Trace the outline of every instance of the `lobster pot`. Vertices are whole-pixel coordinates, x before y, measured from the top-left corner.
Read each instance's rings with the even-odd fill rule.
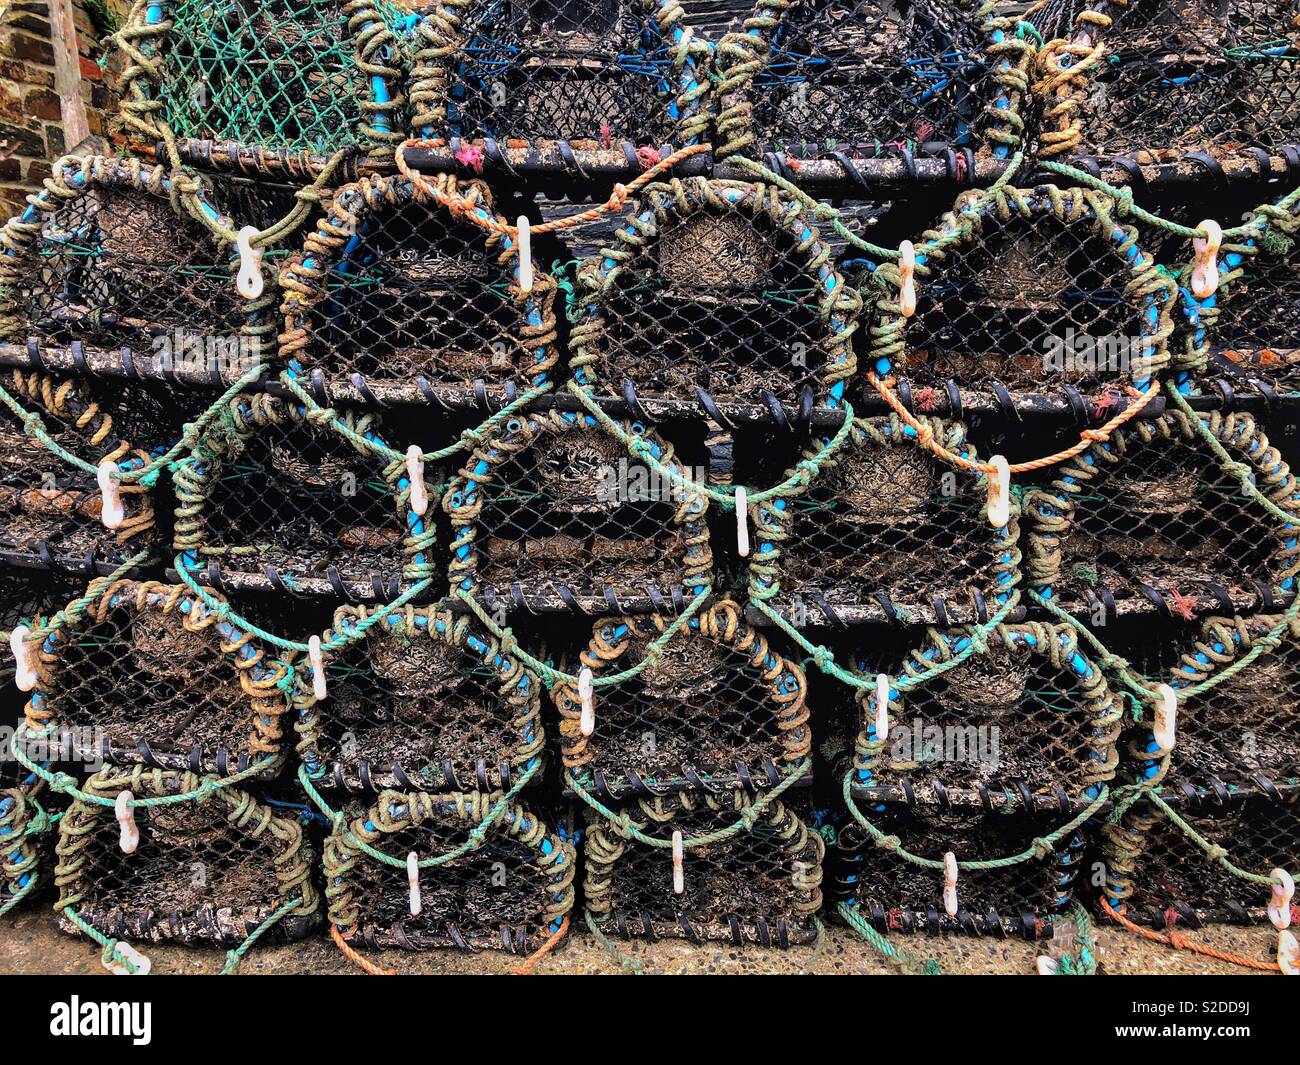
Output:
[[[719,403],[761,403],[765,392],[788,404],[797,404],[807,389],[821,404],[836,404],[857,367],[851,341],[862,299],[843,281],[803,204],[772,187],[727,180],[689,179],[648,185],[633,203],[612,245],[578,267],[578,305],[570,344],[573,379],[601,394],[624,395],[629,381],[637,397],[678,401],[694,409],[700,388]]]
[[[1045,586],[1065,609],[1086,611],[1099,602],[1111,613],[1204,606],[1243,611],[1293,596],[1298,562],[1293,522],[1283,522],[1243,489],[1240,478],[1225,469],[1189,417],[1175,410],[1156,419],[1134,421],[1055,470],[1050,485],[1027,492],[1023,506],[1027,516],[1026,573],[1031,586]],[[1251,471],[1257,490],[1285,512],[1300,515],[1300,497],[1288,467],[1249,414],[1215,414],[1196,415],[1231,458]]]
[[[753,826],[714,844],[686,845],[689,841],[734,825],[755,797],[744,790],[712,792],[685,790],[636,800],[619,809],[623,819],[647,836],[667,841],[680,832],[683,841],[678,884],[672,846],[652,846],[634,839],[618,824],[589,811],[584,848],[584,898],[588,913],[604,935],[628,939],[680,938],[695,942],[715,941],[783,948],[809,943],[816,939],[816,916],[821,907],[824,842],[797,811],[806,805],[795,800],[773,800],[757,817]]]
[[[478,784],[486,790],[511,788],[520,774],[540,766],[545,737],[540,715],[541,681],[479,626],[463,616],[410,607],[383,618],[354,643],[328,653],[324,660],[328,698],[316,701],[309,678],[300,667],[297,706],[298,752],[310,776],[336,786],[350,789],[399,787],[429,791]],[[326,638],[355,634],[371,615],[365,607],[341,607]]]
[[[767,599],[778,589],[781,604],[801,603],[805,611],[869,605],[895,620],[901,612],[949,622],[982,621],[1019,593],[1019,504],[1013,498],[1007,523],[995,529],[987,517],[988,487],[987,475],[946,465],[917,443],[917,432],[894,417],[855,420],[848,439],[801,493],[749,505],[756,544],[750,563],[751,591]],[[950,450],[977,460],[962,423],[925,419],[926,427]],[[815,458],[825,439],[812,441],[803,457]]]
[[[131,66],[126,73],[123,115],[128,129],[148,135],[239,143],[281,150],[330,154],[346,149],[379,151],[402,140],[402,13],[383,0],[238,0],[217,5],[206,0],[167,0],[161,3],[136,5],[125,32],[153,60],[149,65]]]
[[[640,609],[696,595],[710,586],[712,561],[706,517],[708,502],[700,487],[707,478],[701,466],[687,467],[660,434],[639,424],[624,423],[621,428],[644,445],[659,467],[631,458],[626,446],[589,416],[548,412],[510,418],[451,481],[443,501],[451,520],[451,561],[449,579],[452,589],[477,596],[535,600],[539,608],[562,608],[570,599],[608,610],[608,595],[629,608]]]
[[[455,216],[435,199],[416,195],[407,180],[375,178],[339,189],[328,212],[283,273],[285,331],[281,338],[281,361],[308,374],[319,371],[331,393],[373,402],[397,399],[475,403],[474,389],[522,389],[547,382],[556,358],[554,279],[543,273],[536,274],[527,293],[519,287],[519,255],[514,239]],[[463,182],[442,175],[434,180],[438,194],[459,198],[474,215],[499,226],[506,221],[494,213],[491,193],[481,181]]]
[[[1107,869],[1106,894],[1111,907],[1125,907],[1130,920],[1163,930],[1170,910],[1194,928],[1206,923],[1269,924],[1265,909],[1270,899],[1269,886],[1239,877],[1211,858],[1195,840],[1159,807],[1144,801],[1130,808],[1119,822],[1107,824],[1103,831]],[[1300,789],[1293,784],[1280,788],[1249,787],[1237,792],[1196,791],[1166,797],[1176,814],[1211,845],[1225,849],[1227,860],[1244,871],[1267,877],[1275,867],[1293,873],[1300,863]],[[1293,906],[1292,922],[1299,916]]]
[[[1035,54],[1027,38],[1015,34],[1015,19],[999,17],[996,3],[988,14],[975,14],[975,5],[949,0],[896,3],[889,0],[796,0],[775,6],[758,4],[740,32],[727,35],[717,48],[723,111],[719,123],[723,141],[749,133],[752,150],[814,156],[827,149],[866,151],[887,143],[916,152],[982,147],[989,128],[1000,131],[998,154],[1005,154],[1026,94],[1020,89]],[[728,104],[745,106],[738,114],[726,110]],[[997,50],[988,49],[995,39],[1002,43]]]
[[[1297,27],[1294,5],[1283,0],[1254,0],[1226,3],[1216,0],[1181,0],[1120,3],[1115,0],[1094,0],[1082,7],[1072,32],[1046,46],[1041,60],[1042,76],[1058,85],[1044,100],[1048,116],[1043,140],[1050,143],[1073,123],[1082,127],[1077,153],[1093,155],[1203,151],[1224,155],[1246,146],[1274,150],[1296,142],[1300,129],[1300,107],[1296,87],[1300,55],[1293,43]],[[1103,47],[1102,59],[1069,76],[1068,71],[1099,44]],[[1098,13],[1109,21],[1096,22]]]
[[[472,0],[464,4],[441,0],[424,6],[425,17],[415,31],[415,61],[411,91],[414,126],[421,135],[518,142],[568,142],[581,149],[684,143],[701,135],[708,126],[704,106],[712,85],[707,73],[711,46],[688,27],[692,13],[662,0],[542,0],[527,4]]]
[[[109,584],[102,581],[90,587],[91,604],[66,625],[45,638],[39,649],[36,687],[25,711],[30,732],[64,736],[78,761],[101,760],[225,775],[267,761],[263,776],[275,773],[281,746],[281,717],[289,710],[285,689],[292,665],[279,660],[248,633],[219,618],[214,608],[184,587],[125,581]]]
[[[986,649],[973,648],[974,630],[930,631],[921,647],[910,652],[901,664],[881,662],[870,646],[858,654],[858,670],[867,680],[882,672],[890,678],[887,722],[880,722],[875,684],[859,689],[860,725],[853,762],[855,787],[876,789],[882,798],[897,800],[915,792],[937,800],[980,805],[993,792],[1018,793],[1028,805],[1032,796],[1091,801],[1115,775],[1123,706],[1096,665],[1080,649],[1077,634],[1068,625],[999,625],[985,634]]]
[[[880,932],[964,933],[1037,939],[1050,936],[1075,899],[1089,897],[1087,854],[1096,833],[1088,824],[1065,834],[1047,854],[993,869],[960,869],[956,885],[956,914],[949,914],[944,904],[944,869],[924,866],[878,846],[872,836],[857,823],[839,831],[836,893]],[[948,805],[919,797],[914,803],[884,803],[863,809],[876,829],[898,839],[903,849],[919,858],[940,862],[951,852],[960,863],[1000,860],[1022,853],[1072,819],[1066,810],[1028,805]]]
[[[298,820],[279,816],[249,793],[233,787],[219,787],[202,797],[154,805],[133,805],[130,812],[140,839],[131,854],[121,848],[126,832],[115,816],[115,802],[127,791],[135,803],[191,793],[201,786],[201,779],[189,773],[106,766],[84,783],[81,790],[100,801],[74,800],[60,820],[55,877],[61,894],[56,906],[62,931],[80,933],[64,912],[69,909],[107,938],[134,941],[204,942],[236,946],[284,906],[295,905],[264,934],[271,939],[300,939],[319,924],[320,899],[311,878],[313,854]]]
[[[472,951],[493,949],[515,954],[530,954],[561,929],[574,904],[575,847],[525,806],[509,803],[478,844],[448,862],[418,870],[414,888],[407,868],[410,854],[423,861],[460,849],[503,797],[498,793],[406,793],[383,791],[369,810],[358,805],[325,842],[324,869],[330,920],[351,945],[419,951],[448,947]],[[362,844],[397,860],[395,866],[380,861],[362,849]]]
[[[741,607],[725,599],[691,620],[637,675],[621,683],[595,688],[590,734],[584,734],[582,699],[576,685],[561,682],[551,692],[559,712],[564,763],[568,771],[607,800],[630,795],[651,796],[679,786],[768,788],[806,764],[812,748],[804,670],[775,651],[764,636],[744,623]],[[672,620],[656,614],[643,617],[606,618],[595,623],[591,641],[572,668],[590,667],[594,678],[620,672],[646,660],[648,646],[662,635]]]
[[[1139,242],[1146,236],[1121,219],[1117,202],[1099,191],[1045,185],[1031,189],[1004,188],[980,206],[969,193],[916,243],[916,312],[904,318],[897,262],[867,263],[858,284],[878,291],[879,324],[872,327],[872,368],[883,376],[890,372],[911,387],[918,409],[925,410],[951,383],[1006,403],[1009,394],[1059,394],[1070,388],[1092,400],[1090,413],[1101,418],[1130,386],[1145,392],[1171,361],[1168,346],[1176,286]],[[949,242],[943,249],[930,246],[936,239]]]
[[[409,463],[386,440],[377,416],[344,409],[333,411],[337,421],[311,417],[298,405],[259,394],[236,397],[176,474],[180,505],[177,512],[175,547],[191,570],[205,570],[214,586],[224,580],[235,586],[390,601],[400,586],[435,574],[436,509],[441,479],[431,463],[422,478],[427,499],[423,515],[414,510]]]

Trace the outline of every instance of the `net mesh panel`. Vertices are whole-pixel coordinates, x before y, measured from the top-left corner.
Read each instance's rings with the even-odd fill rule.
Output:
[[[1097,192],[1044,185],[1032,190],[1004,188],[978,210],[967,192],[923,239],[952,241],[947,248],[917,247],[917,312],[909,319],[900,314],[898,266],[870,264],[857,280],[866,296],[876,295],[877,322],[871,326],[873,369],[908,382],[918,411],[932,409],[947,380],[985,394],[1001,385],[1012,393],[1056,393],[1069,386],[1094,399],[1093,413],[1100,415],[1133,384],[1142,390],[1168,364],[1175,282],[1159,271],[1137,228],[1118,220],[1117,202]]]
[[[1127,154],[1147,150],[1158,156],[1161,150],[1229,152],[1244,145],[1276,149],[1295,142],[1300,131],[1300,94],[1296,88],[1300,59],[1295,43],[1300,7],[1289,0],[1132,0],[1088,3],[1069,38],[1075,48],[1062,50],[1060,58],[1085,57],[1100,38],[1105,56],[1070,79],[1058,77],[1063,67],[1045,57],[1044,74],[1056,74],[1063,87],[1048,97],[1047,130],[1061,130],[1071,122],[1081,125],[1081,154]],[[1113,20],[1108,30],[1084,21],[1096,12]]]
[[[351,837],[338,829],[326,840],[324,864],[330,918],[354,947],[420,950],[455,947],[464,950],[494,949],[525,955],[538,948],[572,910],[576,854],[574,847],[549,829],[530,809],[511,803],[477,848],[444,864],[419,871],[420,913],[414,916],[405,860],[413,852],[420,861],[447,853],[465,844],[473,827],[481,822],[501,795],[478,793],[437,795],[383,791],[371,808],[355,807],[349,822]],[[363,851],[360,842],[404,863],[401,868],[378,861]]]
[[[224,621],[181,586],[119,582],[105,588],[76,622],[47,637],[38,656],[38,685],[26,709],[27,726],[35,732],[48,728],[70,734],[81,759],[102,758],[120,765],[139,762],[166,768],[226,774],[281,752],[281,717],[289,708],[283,688],[291,666],[263,649],[252,636]]]
[[[618,825],[589,811],[585,843],[584,892],[586,906],[604,935],[622,938],[677,938],[782,947],[810,942],[817,936],[813,920],[821,907],[824,842],[793,809],[797,800],[771,802],[750,828],[717,843],[683,847],[683,892],[675,893],[671,849],[650,846],[627,837]],[[687,840],[730,826],[754,798],[744,790],[709,794],[685,791],[627,804],[620,813],[648,836],[667,840],[677,831]]]
[[[756,548],[750,564],[751,594],[764,599],[777,595],[783,604],[797,602],[804,615],[828,606],[877,603],[889,611],[935,615],[936,609],[953,622],[984,620],[1013,595],[1019,579],[1019,506],[1014,500],[1008,524],[996,530],[987,519],[987,476],[948,466],[916,443],[916,433],[895,417],[856,420],[849,438],[801,494],[750,505]],[[955,452],[977,459],[964,425],[924,419],[936,439]],[[804,458],[814,458],[825,440],[808,445]]]
[[[943,871],[923,867],[877,846],[861,827],[852,824],[840,832],[836,891],[880,932],[962,933],[1037,938],[1051,935],[1053,923],[1060,919],[1076,896],[1087,895],[1087,881],[1079,882],[1091,836],[1087,828],[1066,835],[1049,855],[998,868],[960,871],[957,883],[958,914],[949,917],[943,905]],[[1055,831],[1067,818],[1064,814],[1035,813],[1022,807],[992,811],[976,806],[941,806],[927,801],[908,805],[891,803],[875,806],[868,814],[877,828],[900,840],[903,847],[919,857],[940,862],[949,851],[961,862],[998,860],[1028,850],[1035,840]]]
[[[898,798],[910,791],[974,805],[994,795],[1019,796],[1026,805],[1059,807],[1070,800],[1091,799],[1114,777],[1119,760],[1122,705],[1098,667],[1080,650],[1077,636],[1069,626],[1028,624],[1000,626],[988,633],[988,650],[970,655],[962,663],[904,690],[890,685],[888,731],[883,743],[877,739],[875,687],[859,690],[860,726],[854,759],[855,787],[884,789],[886,798]],[[923,643],[901,661],[883,661],[871,650],[859,651],[855,665],[862,675],[919,678],[971,648],[971,632],[929,630]]]
[[[1194,926],[1203,922],[1268,923],[1265,908],[1271,895],[1267,885],[1244,880],[1210,858],[1202,848],[1158,808],[1143,802],[1131,808],[1121,822],[1104,828],[1108,867],[1106,893],[1113,906],[1123,902],[1131,919],[1163,930],[1168,910]],[[1300,857],[1300,788],[1292,785],[1269,794],[1252,789],[1217,799],[1210,793],[1201,793],[1197,802],[1176,805],[1177,814],[1212,845],[1225,849],[1228,861],[1251,873],[1267,877],[1273,868],[1294,869]],[[1293,906],[1292,922],[1299,914]]]
[[[829,251],[800,204],[772,187],[732,181],[689,178],[647,186],[609,247],[580,265],[578,324],[573,328],[571,364],[576,382],[605,394],[621,394],[624,380],[631,381],[639,396],[694,401],[699,387],[719,401],[758,402],[764,389],[793,405],[807,387],[824,403],[840,393],[857,366],[851,342],[861,301],[835,270]],[[718,349],[718,337],[727,337],[726,350]]]
[[[232,401],[225,415],[214,423],[196,449],[191,465],[179,475],[181,505],[176,518],[176,549],[185,553],[187,565],[202,567],[218,564],[223,572],[313,592],[373,596],[399,582],[433,574],[440,478],[432,465],[424,473],[430,507],[422,518],[411,511],[406,462],[368,451],[326,423],[308,418],[301,409],[265,395],[246,395]],[[372,442],[386,442],[378,417],[354,411],[337,410],[342,426]]]
[[[1189,419],[1176,411],[1154,420],[1132,422],[1060,469],[1049,487],[1027,492],[1025,506],[1030,528],[1026,569],[1031,586],[1048,585],[1066,609],[1081,609],[1108,596],[1122,609],[1155,603],[1183,611],[1195,598],[1242,608],[1271,597],[1290,599],[1300,565],[1290,522],[1285,524],[1246,495],[1238,478],[1225,471]],[[1257,490],[1288,513],[1300,514],[1297,489],[1291,472],[1248,414],[1213,414],[1199,416],[1233,459],[1251,469]]]
[[[801,668],[776,652],[762,634],[745,625],[740,605],[725,599],[688,624],[640,674],[619,684],[595,689],[595,733],[585,737],[581,730],[581,702],[575,686],[561,682],[551,691],[560,715],[560,734],[565,766],[605,796],[648,795],[689,784],[705,787],[775,785],[812,751],[806,679]],[[596,677],[623,671],[645,660],[648,646],[672,623],[659,616],[610,618],[595,624],[591,641],[571,671],[588,666]]]
[[[510,789],[519,774],[539,763],[545,739],[540,713],[541,682],[479,627],[449,613],[405,608],[369,630],[364,638],[327,657],[328,698],[319,704],[311,698],[310,683],[300,683],[298,714],[299,753],[310,774],[347,789],[399,787],[430,791],[476,784]],[[331,632],[346,635],[370,615],[365,608],[343,607],[336,614]]]
[[[302,938],[319,922],[319,898],[311,877],[313,852],[297,820],[279,816],[247,792],[225,786],[204,799],[132,808],[140,839],[136,851],[124,854],[113,806],[75,799],[59,823],[57,882],[60,892],[58,910],[68,906],[100,933],[113,939],[239,944],[279,908],[296,900],[299,904],[265,934],[279,940]],[[83,792],[112,801],[126,789],[138,800],[186,793],[198,787],[201,780],[191,774],[107,766],[85,782]],[[79,931],[63,916],[59,927],[75,935]]]
[[[551,596],[562,586],[578,597],[599,597],[608,587],[618,599],[644,597],[651,586],[662,596],[675,587],[692,596],[710,584],[712,560],[706,518],[707,498],[695,488],[679,486],[629,458],[624,445],[587,417],[548,412],[510,420],[452,480],[444,500],[452,525],[450,586],[476,594],[508,595],[515,585],[524,596]],[[662,463],[699,485],[705,474],[678,459],[672,446],[652,430],[625,424]]]
[[[414,391],[417,379],[424,379],[419,391],[452,391],[465,395],[478,380],[497,391],[510,383],[522,389],[545,380],[555,361],[554,281],[547,275],[535,276],[531,296],[517,286],[518,256],[513,241],[454,216],[435,201],[414,201],[410,183],[394,178],[349,185],[337,193],[332,208],[284,274],[286,330],[281,339],[281,359],[306,371],[320,369],[330,382],[359,375],[379,399]],[[436,183],[440,191],[472,201],[480,213],[504,223],[493,211],[491,193],[482,182],[459,183],[445,177]]]

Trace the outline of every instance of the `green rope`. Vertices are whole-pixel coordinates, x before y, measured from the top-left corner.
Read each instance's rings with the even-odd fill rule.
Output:
[[[279,908],[265,920],[236,948],[229,951],[221,975],[232,975],[236,974],[246,954],[263,935],[295,908],[302,904],[302,898],[295,898]]]
[[[109,576],[93,579],[84,595],[74,600],[50,617],[47,622],[31,629],[26,642],[35,642],[61,630],[64,626],[76,622],[89,606],[100,598],[103,590],[120,580],[147,560],[149,556],[147,552],[141,552],[120,565]]]
[[[645,970],[639,960],[629,954],[624,954],[600,928],[590,910],[584,908],[585,921],[589,930],[601,945],[619,964],[621,968],[636,975],[645,975]]]
[[[848,901],[838,904],[838,913],[865,941],[879,953],[905,971],[914,975],[942,975],[942,970],[937,960],[932,959],[922,960],[904,949],[895,946],[877,932],[863,916]]]
[[[1069,919],[1074,922],[1077,950],[1072,953],[1068,953],[1059,960],[1055,975],[1095,975],[1097,970],[1096,945],[1093,922],[1087,911],[1080,902],[1076,900],[1071,903]]]
[[[118,940],[105,936],[82,918],[70,903],[61,909],[64,916],[85,935],[102,946],[101,961],[107,969],[113,957],[131,974],[135,975],[138,971],[134,963],[118,952]]]
[[[1147,797],[1156,806],[1190,839],[1195,843],[1212,859],[1233,875],[1250,882],[1267,886],[1273,882],[1269,876],[1250,872],[1237,866],[1228,859],[1225,849],[1209,841],[1184,819],[1155,790],[1151,790]]]

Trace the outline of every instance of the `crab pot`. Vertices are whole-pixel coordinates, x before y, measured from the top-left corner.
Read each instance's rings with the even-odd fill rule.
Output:
[[[401,178],[375,179],[345,186],[283,274],[285,330],[281,337],[281,360],[308,373],[319,369],[331,391],[360,392],[363,398],[408,400],[436,396],[473,404],[476,381],[499,395],[508,384],[521,390],[546,382],[557,357],[554,314],[555,281],[538,271],[527,294],[519,286],[519,255],[514,239],[455,216],[433,198],[416,200],[411,184]],[[459,182],[445,175],[434,179],[440,192],[468,202],[479,217],[507,224],[494,210],[491,192],[481,181]]]
[[[124,113],[128,129],[155,135],[162,124],[176,137],[329,154],[345,149],[378,150],[401,141],[402,64],[394,28],[399,16],[391,6],[371,0],[239,0],[215,5],[207,0],[168,0],[134,8],[126,30],[153,60],[149,66],[133,66],[126,74]]]
[[[606,594],[612,591],[616,601],[643,602],[690,597],[710,586],[712,561],[707,524],[707,497],[697,488],[706,478],[700,466],[686,466],[657,431],[626,422],[622,430],[640,438],[668,474],[629,456],[627,447],[588,416],[551,411],[510,419],[450,482],[443,504],[451,518],[450,587],[470,594],[504,598],[519,594],[545,608],[560,608],[567,595],[608,610]]]
[[[370,808],[358,805],[351,809],[346,827],[337,827],[324,846],[324,871],[330,920],[354,947],[395,948],[414,951],[447,948],[475,951],[493,949],[515,954],[531,954],[559,929],[574,904],[575,846],[551,829],[530,809],[511,802],[475,848],[445,863],[418,871],[418,914],[407,868],[409,854],[422,861],[452,852],[467,843],[471,831],[483,822],[503,796],[479,792],[438,794],[383,791]],[[397,860],[397,866],[379,861],[361,848],[362,843]]]
[[[436,516],[442,478],[432,463],[425,468],[424,480],[428,503],[424,516],[413,511],[408,467],[397,441],[386,438],[378,415],[336,408],[337,425],[313,418],[297,405],[262,394],[239,396],[231,402],[226,418],[217,420],[176,476],[181,505],[176,514],[175,546],[188,568],[207,571],[209,581],[219,588],[222,581],[243,587],[389,601],[397,595],[393,589],[435,574]]]
[[[1084,610],[1097,599],[1122,612],[1140,608],[1182,609],[1192,597],[1230,606],[1234,611],[1292,598],[1298,565],[1291,522],[1283,522],[1244,491],[1239,478],[1226,470],[1188,416],[1172,411],[1156,419],[1133,421],[1058,469],[1049,486],[1027,492],[1024,504],[1027,519],[1026,570],[1030,585],[1045,586],[1065,609]],[[1300,516],[1300,494],[1295,491],[1288,466],[1250,415],[1214,413],[1197,415],[1234,462],[1248,467],[1260,492],[1286,512]]]
[[[278,659],[247,632],[219,618],[214,610],[184,587],[126,581],[91,585],[92,603],[70,623],[45,638],[37,661],[37,686],[26,708],[26,722],[31,733],[68,736],[78,761],[98,760],[220,774],[239,772],[265,759],[271,762],[262,775],[274,775],[282,748],[280,719],[289,709],[286,690],[291,664]]]
[[[319,923],[319,898],[311,877],[314,856],[297,819],[282,817],[248,793],[233,787],[218,788],[205,797],[149,806],[131,807],[140,842],[130,855],[121,849],[122,830],[115,816],[114,801],[127,790],[136,802],[186,794],[200,787],[201,779],[188,773],[107,766],[86,781],[81,790],[109,804],[75,799],[60,820],[55,877],[59,890],[60,929],[73,934],[81,933],[63,913],[66,907],[106,937],[128,941],[239,944],[282,906],[298,904],[264,934],[271,939],[301,939]]]
[[[770,787],[799,768],[812,753],[804,670],[775,651],[762,634],[745,624],[740,606],[724,599],[695,618],[636,676],[619,684],[594,688],[594,732],[582,735],[582,700],[575,686],[562,682],[551,691],[560,715],[560,732],[565,768],[607,800],[630,795],[653,796],[667,788]],[[570,666],[570,673],[589,666],[595,678],[628,669],[645,660],[648,647],[672,621],[654,613],[644,617],[606,618],[596,623],[588,646]]]
[[[785,948],[810,943],[816,938],[814,919],[821,908],[824,841],[795,810],[797,801],[774,800],[758,815],[753,827],[714,844],[689,845],[689,841],[733,825],[756,799],[744,790],[709,792],[687,790],[629,802],[619,812],[646,835],[667,841],[680,831],[682,838],[681,893],[676,890],[672,847],[649,846],[625,834],[621,826],[588,810],[584,852],[584,897],[588,912],[604,935],[628,939],[682,938],[696,943],[711,941]]]
[[[576,322],[570,344],[575,381],[602,394],[621,395],[628,380],[639,397],[682,401],[696,409],[696,390],[703,389],[717,401],[759,403],[765,390],[792,407],[809,388],[820,403],[837,404],[846,380],[854,375],[857,361],[851,343],[862,299],[834,269],[832,255],[801,203],[771,187],[735,181],[688,178],[672,184],[649,184],[633,203],[609,247],[579,265]]]
[[[931,629],[922,645],[908,653],[901,663],[873,658],[870,646],[858,654],[857,669],[866,677],[883,672],[891,678],[887,733],[878,740],[876,686],[859,690],[860,726],[853,763],[855,787],[875,790],[882,799],[897,800],[914,793],[978,806],[993,792],[1016,793],[1030,801],[1091,801],[1115,775],[1123,707],[1099,668],[1081,651],[1077,635],[1069,625],[1000,625],[986,634],[987,649],[971,651],[973,631]]]
[[[1014,595],[1019,579],[1019,504],[1013,498],[1008,523],[995,529],[987,518],[987,475],[946,465],[917,443],[916,432],[895,417],[856,420],[848,439],[801,494],[749,505],[756,546],[750,562],[750,589],[769,597],[778,588],[780,602],[824,602],[831,607],[878,603],[889,612],[914,610],[952,622],[983,621]],[[949,449],[977,459],[962,423],[926,419],[926,425]],[[805,458],[815,458],[825,440],[816,439],[806,448]]]
[[[541,682],[482,628],[465,617],[435,610],[407,608],[384,618],[355,643],[329,653],[324,661],[329,695],[322,703],[313,699],[310,678],[299,673],[298,712],[299,754],[309,774],[322,782],[354,790],[398,787],[428,791],[478,784],[486,790],[511,788],[520,774],[539,766],[545,738],[540,715]],[[330,635],[351,633],[371,615],[365,607],[344,607],[336,613]]]
[[[9,361],[27,357],[31,347],[40,365],[146,374],[194,373],[205,383],[222,373],[233,379],[258,361],[262,339],[273,327],[268,303],[245,305],[234,286],[238,263],[233,248],[220,244],[208,227],[186,211],[163,170],[122,159],[70,157],[55,167],[55,193],[48,189],[4,228],[9,248],[0,257],[0,349]],[[202,192],[196,208],[215,222],[221,217]]]
[[[1131,386],[1145,391],[1171,358],[1167,343],[1176,291],[1174,279],[1160,272],[1150,252],[1141,245],[1148,236],[1123,220],[1117,202],[1094,190],[1043,185],[1033,189],[1006,188],[981,206],[964,194],[917,246],[916,315],[903,318],[897,264],[868,265],[860,283],[879,292],[880,325],[873,327],[873,369],[909,383],[920,407],[953,383],[979,394],[1056,394],[1069,387],[1092,399],[1096,414]],[[945,249],[932,249],[929,240],[951,241]]]
[[[1112,908],[1124,907],[1129,920],[1164,931],[1170,913],[1193,928],[1208,923],[1269,924],[1265,909],[1270,897],[1269,886],[1245,880],[1212,859],[1175,821],[1153,804],[1144,801],[1130,808],[1119,822],[1105,825],[1103,839],[1108,872],[1105,893]],[[1225,848],[1227,860],[1245,871],[1267,877],[1275,867],[1293,872],[1300,863],[1300,789],[1293,784],[1280,788],[1249,787],[1236,792],[1194,791],[1193,795],[1164,796],[1176,813],[1213,846]],[[1293,905],[1293,923],[1300,915]]]

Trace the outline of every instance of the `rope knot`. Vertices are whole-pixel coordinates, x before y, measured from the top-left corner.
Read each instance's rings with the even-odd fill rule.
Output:
[[[1048,839],[1044,837],[1036,837],[1031,842],[1030,849],[1036,858],[1041,860],[1051,855],[1054,851],[1054,844]]]

